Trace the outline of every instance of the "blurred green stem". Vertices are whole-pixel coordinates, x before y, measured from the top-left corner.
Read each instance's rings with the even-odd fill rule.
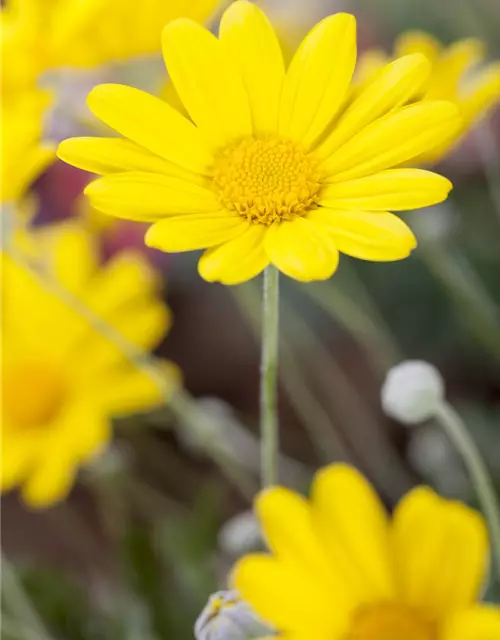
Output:
[[[348,275],[348,283],[357,301],[355,301],[334,282],[312,284],[300,287],[302,291],[347,332],[364,348],[376,371],[384,372],[391,366],[401,359],[401,354],[375,303],[354,270],[345,266],[344,273]]]
[[[25,638],[36,638],[39,640],[52,640],[53,637],[46,627],[42,619],[29,598],[17,574],[15,569],[2,553],[1,563],[2,571],[2,595],[6,606],[9,610],[15,622],[26,627]]]
[[[482,456],[474,441],[470,436],[464,422],[460,416],[448,402],[442,401],[435,414],[436,418],[460,454],[466,467],[477,494],[481,507],[488,522],[493,556],[496,566],[497,578],[500,578],[500,508],[495,489]]]
[[[478,341],[482,343],[488,353],[500,360],[500,315],[479,277],[464,257],[459,255],[452,255],[436,242],[431,241],[422,246],[418,254],[429,270],[443,285],[445,289],[457,306],[461,318],[466,322]]]
[[[277,478],[279,447],[279,431],[277,415],[277,389],[278,355],[279,295],[279,271],[272,266],[268,266],[264,273],[261,364],[260,411],[261,443],[261,461],[262,485],[266,487],[276,483]]]

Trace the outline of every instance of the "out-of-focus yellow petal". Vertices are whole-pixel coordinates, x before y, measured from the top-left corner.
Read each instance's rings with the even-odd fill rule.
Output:
[[[368,125],[374,121],[406,103],[411,96],[415,94],[427,79],[430,71],[430,66],[425,57],[420,54],[414,54],[395,60],[378,71],[357,97],[341,116],[332,131],[314,152],[316,156],[322,159],[326,158],[342,145]]]
[[[249,223],[239,216],[223,211],[210,213],[176,216],[169,217],[154,224],[146,233],[145,241],[148,246],[156,248],[166,252],[178,252],[202,249],[226,242],[240,235],[248,229]]]
[[[83,227],[77,224],[62,224],[59,232],[54,234],[49,229],[46,242],[44,242],[44,232],[40,233],[41,250],[45,255],[41,255],[42,260],[46,261],[56,279],[66,288],[74,293],[80,294],[98,269],[99,258],[96,244]]]
[[[300,142],[306,147],[310,147],[325,130],[336,114],[344,100],[353,74],[356,60],[356,25],[354,15],[338,13],[323,20],[312,29],[301,44],[290,65],[284,82],[279,115],[279,133]]]
[[[488,605],[478,605],[452,616],[445,622],[442,637],[443,640],[497,640],[500,636],[500,610],[498,606]]]
[[[86,187],[85,192],[95,208],[120,218],[142,221],[154,221],[170,215],[187,214],[216,211],[220,209],[220,204],[212,191],[196,183],[169,176],[144,172],[127,172],[109,175],[94,181]]]
[[[484,580],[489,560],[487,531],[482,518],[473,510],[457,502],[443,501],[431,489],[420,488],[408,493],[396,508],[393,526],[393,540],[398,583],[401,594],[407,604],[421,609],[437,616],[457,612],[471,605],[477,598]]]
[[[220,25],[220,39],[230,56],[235,62],[242,77],[249,100],[252,116],[254,133],[276,132],[278,121],[278,110],[285,70],[281,48],[273,29],[265,15],[256,5],[241,0],[232,4],[225,12]]]
[[[233,239],[219,246],[208,249],[200,259],[198,266],[199,273],[206,280],[210,282],[218,281],[227,285],[240,283],[251,279],[257,275],[269,264],[269,260],[264,250],[263,242],[266,228],[262,225],[251,225],[245,232]]]
[[[322,543],[331,555],[330,559],[331,565],[340,562],[358,570],[357,587],[369,601],[389,599],[395,597],[395,584],[390,552],[389,520],[382,503],[369,483],[354,469],[347,465],[336,464],[325,468],[315,476],[312,491],[312,511],[316,529]]]
[[[464,93],[460,107],[465,127],[469,126],[486,114],[488,110],[500,103],[500,61],[486,66],[474,79],[465,86]]]
[[[287,221],[271,225],[268,230],[265,237],[265,250],[270,261],[281,271],[287,275],[300,281],[324,280],[334,274],[338,264],[338,252],[329,235],[311,223],[307,219],[299,217],[291,222]]]
[[[451,182],[445,178],[432,172],[419,169],[390,169],[363,178],[326,185],[321,191],[317,200],[319,204],[331,209],[344,209],[362,211],[402,211],[415,209],[436,204],[445,200],[452,187]]]
[[[413,234],[406,224],[398,217],[388,212],[344,211],[321,208],[308,214],[308,219],[330,235],[331,239],[339,251],[356,258],[373,261],[391,261],[406,258],[416,246],[417,242]]]
[[[423,54],[431,63],[434,63],[441,50],[441,45],[437,39],[423,31],[413,30],[404,33],[396,40],[395,49],[395,55],[399,57],[405,55],[417,53]]]
[[[87,99],[89,107],[94,114],[119,133],[153,153],[190,171],[203,174],[209,171],[213,159],[196,127],[187,119],[165,102],[147,93],[131,87],[115,84],[102,84],[92,90]]]
[[[325,182],[340,182],[366,176],[403,163],[438,145],[460,126],[459,110],[451,103],[430,101],[407,106],[373,122],[362,130],[328,158],[321,167],[327,177]]]
[[[458,101],[460,96],[460,84],[464,76],[468,69],[482,59],[484,52],[484,45],[479,41],[475,39],[469,39],[456,42],[444,51],[434,63],[432,75],[425,96],[426,100],[437,100],[446,99]]]
[[[216,149],[236,138],[252,134],[252,117],[249,101],[242,79],[237,70],[236,64],[224,47],[211,33],[194,22],[181,19],[168,24],[164,29],[162,39],[165,62],[170,76],[181,99],[192,119]]]

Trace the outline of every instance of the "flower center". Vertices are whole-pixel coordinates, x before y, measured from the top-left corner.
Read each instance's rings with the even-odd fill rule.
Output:
[[[435,625],[428,621],[417,611],[403,605],[384,603],[385,604],[370,605],[358,609],[352,621],[350,630],[344,640],[437,640],[437,631]]]
[[[2,384],[2,391],[3,413],[7,424],[16,429],[30,429],[48,424],[57,414],[63,406],[67,396],[67,387],[61,375],[55,370],[43,363],[35,362],[30,362],[4,373]]]
[[[314,206],[314,199],[320,188],[320,177],[314,160],[296,142],[270,135],[257,138],[249,137],[232,144],[222,150],[216,160],[214,174],[214,184],[221,201],[225,207],[238,213],[245,218],[252,222],[268,225],[281,220],[289,220],[298,215],[302,215]]]

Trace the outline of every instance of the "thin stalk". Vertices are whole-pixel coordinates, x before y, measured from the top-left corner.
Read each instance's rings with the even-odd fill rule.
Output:
[[[279,273],[274,267],[268,266],[264,273],[261,366],[260,407],[261,449],[261,464],[262,483],[264,487],[275,484],[277,479],[279,448],[279,434],[277,412],[278,339],[279,309]]]
[[[436,410],[435,417],[442,427],[460,454],[476,491],[481,507],[489,525],[490,537],[494,560],[496,564],[497,577],[500,578],[500,507],[494,486],[482,456],[474,441],[470,436],[464,422],[460,416],[448,402],[442,401]]]

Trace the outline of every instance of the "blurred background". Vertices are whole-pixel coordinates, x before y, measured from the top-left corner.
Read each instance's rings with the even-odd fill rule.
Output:
[[[181,367],[186,392],[176,404],[115,420],[112,445],[82,471],[67,500],[43,510],[28,509],[15,490],[2,497],[3,598],[4,618],[3,638],[34,640],[156,640],[193,638],[192,625],[210,593],[224,585],[228,569],[239,555],[261,545],[250,501],[259,484],[258,416],[260,279],[233,288],[204,282],[196,272],[196,254],[165,255],[143,247],[144,227],[138,223],[109,220],[87,208],[81,194],[91,175],[57,161],[38,177],[32,187],[34,214],[31,224],[38,228],[81,217],[98,238],[102,262],[130,248],[142,253],[161,274],[162,291],[173,314],[173,327],[156,351]],[[304,492],[316,467],[333,460],[350,460],[374,483],[389,508],[414,484],[428,482],[444,495],[475,503],[474,494],[460,460],[442,432],[432,422],[409,428],[385,418],[380,405],[380,386],[388,369],[403,358],[425,359],[437,366],[446,380],[447,396],[464,417],[500,487],[500,110],[492,108],[438,167],[456,185],[446,204],[405,215],[420,241],[419,249],[401,263],[364,263],[344,256],[332,281],[303,285],[282,277],[279,411],[281,426],[281,481]],[[493,0],[267,0],[262,2],[283,37],[284,51],[290,53],[311,26],[323,16],[341,10],[357,15],[360,52],[377,48],[390,53],[397,36],[408,29],[425,30],[447,44],[463,38],[479,38],[486,45],[488,60],[500,60],[500,2]],[[58,140],[94,130],[84,103],[87,90],[101,81],[117,81],[160,93],[167,92],[160,54],[148,54],[104,62],[84,70],[67,66],[55,76],[49,69],[43,82],[57,87],[58,98],[45,123],[47,138]],[[11,74],[21,63],[14,48],[2,61],[2,73]],[[132,21],[139,18],[144,2],[126,2]],[[206,22],[215,30],[220,6]],[[40,1],[40,15],[54,3]],[[158,42],[163,24],[155,20]]]

